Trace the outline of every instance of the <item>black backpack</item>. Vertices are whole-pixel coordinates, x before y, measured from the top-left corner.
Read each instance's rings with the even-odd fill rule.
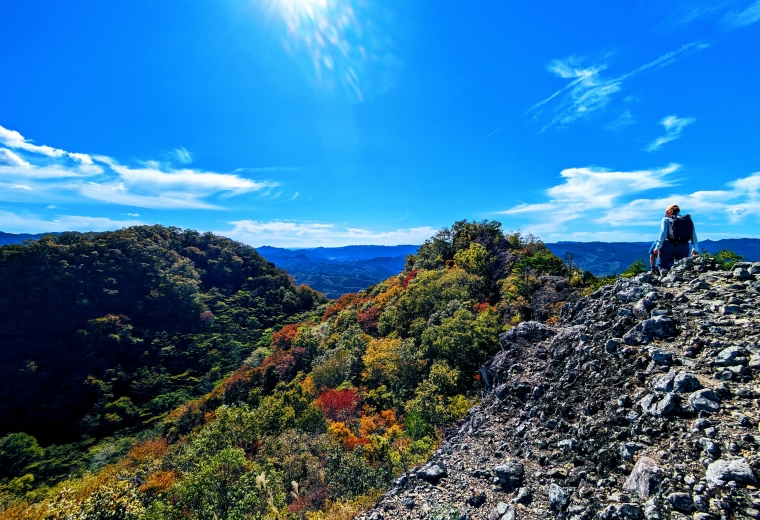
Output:
[[[694,229],[694,224],[689,214],[683,216],[677,215],[670,218],[670,223],[668,235],[668,240],[681,244],[682,243],[686,243],[690,241],[692,237]]]

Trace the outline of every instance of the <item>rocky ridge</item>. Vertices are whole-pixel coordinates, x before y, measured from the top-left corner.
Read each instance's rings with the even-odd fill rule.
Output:
[[[447,438],[428,463],[404,474],[374,508],[359,516],[364,520],[429,518],[506,520],[556,518],[578,520],[760,518],[760,436],[758,430],[760,391],[760,264],[738,264],[732,272],[718,271],[710,258],[694,257],[680,262],[662,279],[643,274],[631,279],[622,279],[565,308],[556,327],[528,321],[499,336],[502,350],[480,370],[487,390],[482,403],[447,434]]]

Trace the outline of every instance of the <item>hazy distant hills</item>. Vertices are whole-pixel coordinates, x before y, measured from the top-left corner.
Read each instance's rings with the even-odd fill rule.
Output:
[[[652,242],[559,242],[545,244],[556,255],[564,259],[567,253],[571,253],[573,257],[573,264],[598,276],[618,274],[640,257],[648,264],[648,252]],[[739,239],[709,240],[699,241],[699,247],[713,253],[726,249],[730,250],[743,256],[746,261],[760,261],[760,239],[740,238]]]
[[[411,245],[387,246],[369,246],[349,246],[333,248],[315,248],[294,250],[265,246],[256,249],[262,256],[295,277],[298,284],[306,284],[332,298],[336,298],[346,293],[356,292],[390,277],[403,270],[406,256],[415,253],[419,246]]]
[[[417,245],[382,246],[368,245],[356,245],[343,247],[292,249],[264,246],[256,249],[262,256],[295,277],[297,284],[306,284],[333,299],[347,293],[359,291],[398,273],[404,269],[406,255],[417,253]],[[572,253],[572,261],[575,266],[599,276],[618,274],[639,258],[648,262],[647,255],[651,242],[559,242],[545,244],[553,253],[565,260],[568,253]],[[727,249],[742,255],[746,261],[760,261],[760,239],[741,238],[712,241],[700,241],[700,248],[712,253]],[[18,243],[28,239],[37,239],[45,234],[15,234],[0,232],[0,245]]]
[[[32,239],[36,240],[47,234],[60,234],[58,233],[50,233],[28,234],[24,233],[20,234],[8,233],[0,231],[0,246],[5,245],[22,243],[25,240]]]

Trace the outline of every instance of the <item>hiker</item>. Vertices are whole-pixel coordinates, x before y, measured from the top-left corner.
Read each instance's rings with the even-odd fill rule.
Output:
[[[659,255],[655,252],[657,247],[657,239],[652,244],[649,251],[649,258],[650,270],[653,275],[659,276],[660,272]]]
[[[690,215],[681,216],[679,206],[673,205],[666,210],[666,215],[662,221],[660,235],[652,252],[658,256],[659,268],[665,273],[672,267],[675,261],[688,257],[690,248],[689,241],[693,246],[692,255],[698,255],[698,241],[694,225]]]

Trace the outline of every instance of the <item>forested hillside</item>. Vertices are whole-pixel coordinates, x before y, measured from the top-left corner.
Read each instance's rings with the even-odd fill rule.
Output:
[[[296,287],[288,275],[263,259],[253,248],[214,235],[157,226],[130,228],[110,233],[50,235],[28,244],[0,247],[0,387],[0,434],[23,431],[51,449],[39,461],[39,475],[46,478],[69,473],[71,460],[103,437],[145,430],[178,405],[206,393],[258,347],[268,347],[273,327],[282,326],[322,304],[325,298],[304,286]],[[60,444],[77,443],[62,449]]]
[[[284,326],[271,336],[249,331],[250,324],[265,325],[291,311],[311,308],[317,299],[309,289],[289,287],[285,276],[258,262],[254,252],[238,245],[211,237],[155,228],[139,228],[115,234],[122,247],[113,247],[102,237],[63,236],[3,252],[27,281],[49,270],[62,280],[39,296],[20,295],[22,276],[6,297],[18,302],[11,312],[31,335],[36,303],[62,292],[80,291],[69,301],[89,299],[83,308],[116,305],[110,312],[131,312],[130,321],[96,312],[80,317],[81,303],[65,311],[81,325],[65,327],[53,319],[54,330],[79,331],[73,341],[85,348],[84,361],[95,373],[89,378],[76,362],[59,357],[70,373],[68,394],[45,387],[57,399],[79,399],[77,383],[95,389],[79,427],[88,432],[143,419],[137,409],[170,391],[168,385],[194,377],[194,393],[233,363],[192,368],[189,358],[247,357],[239,367],[204,396],[186,402],[152,424],[123,460],[103,467],[92,463],[62,483],[40,487],[42,459],[49,454],[28,437],[14,434],[3,439],[0,452],[14,467],[3,475],[4,518],[94,518],[94,512],[109,511],[109,518],[344,518],[372,501],[397,473],[425,459],[438,444],[445,427],[463,416],[480,397],[479,366],[498,349],[498,333],[526,319],[554,322],[563,303],[574,298],[591,278],[572,271],[534,238],[503,234],[499,223],[462,221],[430,238],[408,261],[404,271],[365,291],[343,296],[318,315]],[[54,368],[31,354],[46,344],[39,338],[34,348],[16,352],[14,382],[23,382],[20,371],[41,385],[38,373],[51,374]],[[61,260],[78,258],[86,256],[98,280],[116,279],[116,283],[82,292],[78,276],[67,277]],[[152,262],[139,253],[125,253],[145,235],[151,236]],[[149,272],[156,292],[134,289]],[[178,335],[176,327],[190,327],[189,336]],[[35,250],[48,262],[31,262]],[[40,326],[38,333],[50,339],[52,332]],[[168,300],[162,294],[188,295]],[[101,418],[92,427],[89,417]]]

